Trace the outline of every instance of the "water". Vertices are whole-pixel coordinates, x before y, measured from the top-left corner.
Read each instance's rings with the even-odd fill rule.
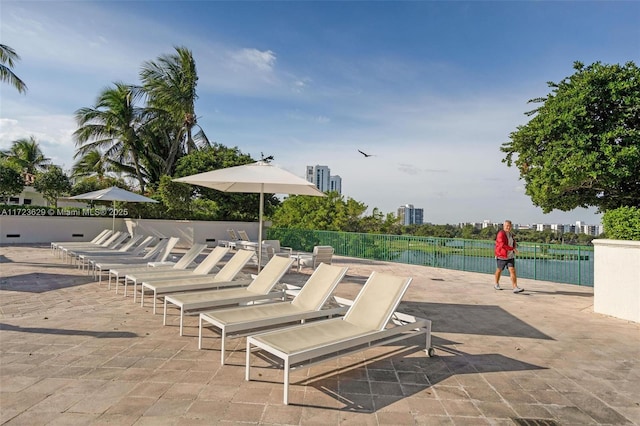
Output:
[[[515,260],[518,277],[564,283],[575,284],[593,287],[593,274],[594,266],[593,253],[580,253],[581,260],[577,258],[579,252],[562,250],[561,254],[573,254],[574,260],[536,259],[520,258]],[[494,274],[496,266],[495,258],[486,257],[476,257],[453,254],[445,254],[430,252],[406,250],[397,257],[394,262],[428,266],[473,272]]]

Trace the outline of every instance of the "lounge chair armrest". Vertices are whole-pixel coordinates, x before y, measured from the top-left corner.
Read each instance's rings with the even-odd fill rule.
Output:
[[[335,296],[333,296],[333,300],[337,303],[342,306],[351,306],[354,302],[353,300],[347,299],[341,297]]]

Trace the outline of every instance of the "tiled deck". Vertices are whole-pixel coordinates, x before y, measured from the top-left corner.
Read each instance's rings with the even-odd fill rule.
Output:
[[[282,371],[258,359],[250,383],[244,380],[244,338],[228,342],[228,349],[235,349],[226,366],[219,366],[219,337],[206,330],[202,351],[197,348],[197,317],[187,317],[184,337],[178,337],[177,314],[172,312],[170,326],[162,326],[162,317],[109,290],[51,255],[47,246],[0,246],[0,423],[10,425],[173,425],[260,424],[295,425],[358,424],[581,425],[606,424],[625,425],[640,424],[640,325],[593,313],[593,289],[524,279],[519,284],[527,290],[522,294],[493,290],[491,275],[337,257],[334,262],[351,267],[337,294],[351,299],[373,269],[415,278],[399,310],[433,320],[433,342],[438,356],[429,359],[419,347],[423,339],[378,348],[292,373],[289,406],[282,405]],[[308,271],[287,274],[283,282],[304,283]]]

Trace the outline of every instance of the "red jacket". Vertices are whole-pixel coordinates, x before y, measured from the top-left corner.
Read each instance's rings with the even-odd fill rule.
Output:
[[[508,258],[509,252],[515,250],[516,246],[515,238],[513,241],[513,247],[508,245],[509,243],[507,234],[504,230],[500,230],[497,235],[496,239],[495,248],[495,255],[497,258],[506,259]]]

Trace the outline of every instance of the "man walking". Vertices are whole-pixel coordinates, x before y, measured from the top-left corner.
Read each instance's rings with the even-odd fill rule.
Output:
[[[506,220],[503,225],[503,229],[499,231],[496,237],[495,248],[495,252],[497,267],[495,273],[495,284],[494,288],[497,290],[501,290],[499,283],[502,272],[506,266],[508,268],[514,293],[520,293],[524,291],[524,289],[517,286],[517,278],[515,266],[515,256],[518,252],[516,246],[516,242],[511,231],[512,227],[512,223],[510,220]]]

